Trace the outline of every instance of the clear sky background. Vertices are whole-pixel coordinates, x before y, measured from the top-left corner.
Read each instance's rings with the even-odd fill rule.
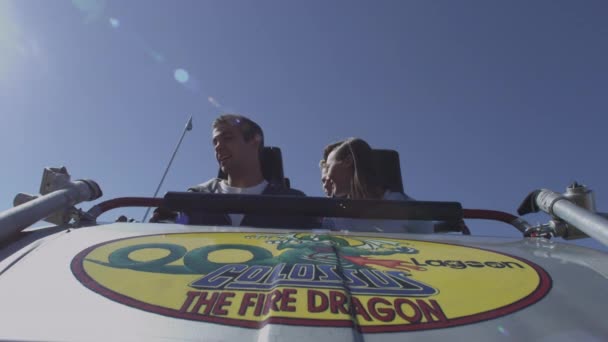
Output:
[[[285,172],[293,186],[313,196],[321,196],[318,165],[324,145],[351,136],[362,137],[374,147],[396,149],[400,154],[406,193],[420,200],[460,201],[464,207],[500,210],[513,213],[527,194],[538,187],[562,192],[574,179],[594,189],[598,209],[608,211],[607,145],[608,73],[608,1],[323,1],[202,1],[0,0],[0,150],[3,156],[0,171],[0,211],[11,207],[16,192],[38,193],[43,167],[65,165],[74,178],[96,179],[105,193],[101,200],[81,205],[86,209],[99,201],[119,197],[152,195],[190,114],[194,117],[194,129],[187,134],[161,191],[181,190],[215,176],[217,168],[210,141],[211,121],[223,111],[247,115],[264,127],[266,144],[282,148]],[[519,232],[503,224],[471,222],[474,234],[516,236]],[[111,221],[123,213],[141,220],[144,209],[114,210],[101,217]],[[599,243],[587,238],[578,243],[600,249]],[[547,215],[530,216],[531,223],[545,222]]]

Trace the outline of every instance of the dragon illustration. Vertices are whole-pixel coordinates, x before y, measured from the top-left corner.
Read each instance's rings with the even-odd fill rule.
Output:
[[[292,265],[300,263],[338,265],[342,268],[368,268],[372,265],[407,271],[411,270],[424,271],[424,268],[406,261],[381,259],[375,259],[374,256],[386,256],[398,254],[417,254],[417,250],[394,241],[378,239],[362,239],[348,238],[361,244],[351,245],[345,238],[323,234],[296,233],[296,234],[252,235],[244,237],[250,239],[264,239],[266,243],[276,245],[276,249],[282,253],[275,255],[269,250],[260,246],[245,244],[226,244],[210,245],[187,251],[185,247],[179,245],[164,243],[148,243],[129,246],[118,249],[110,254],[107,262],[90,259],[86,260],[102,265],[117,268],[125,268],[141,271],[177,274],[205,274],[231,263],[225,262],[214,262],[208,259],[212,252],[229,249],[247,251],[253,256],[250,260],[238,263],[248,265],[263,265],[274,266],[282,263]],[[147,261],[138,261],[130,258],[129,254],[136,250],[155,248],[169,250],[169,255],[155,260]],[[183,265],[168,265],[183,257]]]

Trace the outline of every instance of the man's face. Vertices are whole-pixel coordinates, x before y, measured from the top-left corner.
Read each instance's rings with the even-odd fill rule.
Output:
[[[216,159],[224,173],[229,174],[234,171],[246,170],[249,168],[254,167],[258,157],[258,151],[259,141],[254,138],[247,142],[244,139],[243,135],[237,126],[226,125],[220,125],[212,130],[212,142],[214,147]]]

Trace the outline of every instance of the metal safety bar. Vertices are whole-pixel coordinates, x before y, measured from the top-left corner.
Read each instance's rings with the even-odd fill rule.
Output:
[[[95,219],[107,211],[122,207],[164,207],[169,210],[180,211],[203,211],[209,213],[224,213],[231,212],[236,213],[266,215],[336,217],[395,219],[426,220],[454,222],[455,231],[461,232],[463,228],[457,223],[465,219],[483,219],[499,221],[509,224],[524,232],[528,224],[520,218],[506,212],[478,209],[463,209],[459,203],[455,202],[409,201],[357,200],[332,199],[315,197],[266,196],[245,195],[211,194],[184,192],[168,192],[164,199],[141,197],[126,197],[113,199],[100,203],[93,207],[86,213]]]
[[[457,221],[462,219],[462,205],[457,202],[398,201],[374,200],[355,200],[312,197],[255,195],[214,194],[190,192],[169,192],[165,195],[163,205],[168,209],[178,211],[199,211],[207,213],[224,213],[229,212],[247,214],[285,216],[341,217],[367,219],[393,219]]]

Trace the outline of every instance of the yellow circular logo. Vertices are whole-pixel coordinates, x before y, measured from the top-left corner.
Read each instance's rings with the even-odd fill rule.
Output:
[[[199,233],[154,235],[115,240],[90,247],[78,254],[71,263],[72,272],[84,286],[112,300],[143,310],[177,318],[218,323],[257,329],[268,323],[314,326],[343,327],[355,326],[363,333],[405,331],[440,328],[472,323],[505,315],[535,303],[545,296],[551,287],[551,278],[539,266],[518,257],[471,247],[424,241],[312,233],[266,234],[236,232],[232,233]]]

